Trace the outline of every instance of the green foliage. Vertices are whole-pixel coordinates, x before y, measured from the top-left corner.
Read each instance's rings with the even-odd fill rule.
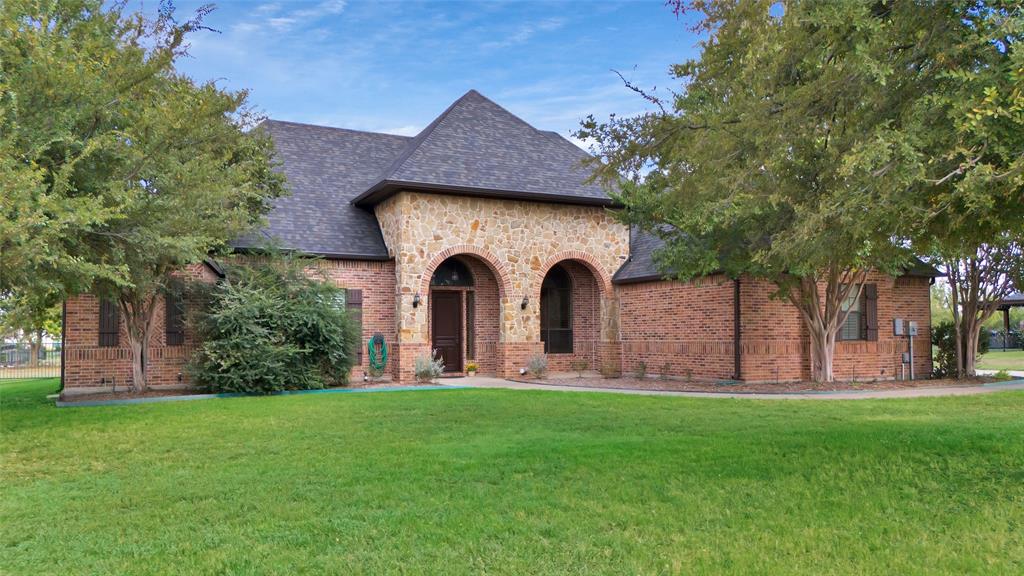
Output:
[[[0,199],[0,267],[0,290],[59,286],[62,293],[90,292],[120,300],[133,352],[135,385],[144,387],[145,369],[141,343],[150,335],[155,297],[165,287],[170,270],[198,262],[261,222],[271,200],[283,194],[283,177],[272,170],[272,142],[261,130],[252,130],[260,118],[246,105],[247,93],[223,90],[212,82],[199,83],[175,70],[174,62],[187,54],[188,37],[205,29],[201,20],[212,8],[202,7],[190,21],[176,21],[171,3],[162,3],[155,19],[125,11],[126,2],[105,6],[98,0],[68,0],[53,2],[10,0],[0,4],[0,180],[4,191]]]
[[[1009,381],[1015,379],[1007,370],[1001,369],[994,374],[993,377],[996,381]]]
[[[956,354],[955,325],[950,321],[933,324],[931,331],[931,343],[935,348],[932,377],[941,378],[952,377],[956,376],[956,367],[957,363]],[[982,328],[982,334],[978,340],[977,355],[985,354],[989,348],[989,339]]]
[[[199,385],[217,392],[266,393],[283,390],[316,389],[347,382],[360,340],[344,308],[344,291],[329,282],[307,276],[303,270],[303,258],[270,258],[251,264],[240,263],[229,266],[226,280],[206,289],[207,308],[196,317],[201,344],[190,366],[190,373]]]
[[[29,291],[17,291],[0,296],[0,338],[16,334],[37,344],[39,336],[49,336],[53,338],[60,338],[62,309],[59,294]]]
[[[774,0],[725,1],[673,2],[680,10],[694,12],[697,31],[705,35],[700,57],[672,67],[673,77],[686,91],[666,97],[644,94],[659,110],[639,116],[586,121],[577,136],[596,140],[600,155],[599,178],[620,183],[621,218],[661,235],[667,246],[654,256],[664,271],[685,279],[720,271],[734,277],[744,274],[771,279],[801,310],[812,337],[813,374],[834,348],[824,337],[837,331],[841,285],[859,281],[850,272],[872,269],[896,275],[910,262],[911,251],[931,252],[929,239],[987,241],[1006,231],[1023,231],[1024,107],[1020,46],[1021,8],[1001,2],[778,2]],[[977,217],[986,223],[964,231]],[[818,285],[830,284],[819,299]]]

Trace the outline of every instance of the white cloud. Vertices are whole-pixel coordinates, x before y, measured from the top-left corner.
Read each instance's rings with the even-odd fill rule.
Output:
[[[271,3],[260,5],[253,12],[259,19],[255,21],[242,22],[233,26],[234,30],[241,32],[251,32],[267,28],[280,32],[286,32],[294,29],[299,25],[311,23],[328,16],[338,15],[345,10],[346,0],[326,0],[311,6],[284,12],[280,11],[282,7],[280,3]]]
[[[415,125],[406,125],[398,127],[380,129],[380,132],[397,135],[408,136],[416,136],[422,129],[422,127]]]
[[[521,25],[507,37],[502,40],[487,42],[482,45],[483,48],[488,49],[504,48],[525,43],[541,32],[550,32],[555,31],[563,27],[566,23],[564,18],[551,17],[535,22],[526,23]]]

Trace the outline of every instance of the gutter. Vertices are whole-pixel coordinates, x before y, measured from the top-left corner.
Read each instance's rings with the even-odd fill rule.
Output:
[[[742,380],[742,362],[741,339],[741,294],[740,277],[734,278],[734,371],[734,379],[738,380]]]
[[[60,386],[58,391],[58,395],[64,391],[65,383],[65,373],[66,361],[65,357],[67,325],[67,302],[65,298],[62,303],[61,322],[61,347],[60,358],[61,362],[60,375]]]
[[[503,199],[526,200],[538,202],[613,207],[621,207],[618,203],[607,197],[580,196],[576,195],[543,193],[448,185],[442,185],[418,182],[383,180],[350,201],[352,205],[366,208],[377,204],[401,191],[410,191]]]

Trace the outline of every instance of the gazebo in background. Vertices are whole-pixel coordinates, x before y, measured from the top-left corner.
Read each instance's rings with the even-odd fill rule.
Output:
[[[1014,307],[1024,307],[1024,292],[1017,292],[1009,295],[1000,301],[998,308],[1003,314],[1003,326],[1004,330],[1003,341],[1003,349],[1008,348],[1010,343],[1010,309]],[[1024,341],[1019,343],[1024,349]]]

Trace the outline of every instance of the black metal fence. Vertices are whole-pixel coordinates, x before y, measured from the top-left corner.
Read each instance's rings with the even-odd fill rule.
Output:
[[[1005,331],[999,330],[993,330],[989,331],[989,346],[990,350],[1008,349],[1020,349],[1024,343],[1021,332],[1011,329],[1008,335]]]
[[[61,373],[61,348],[59,343],[32,346],[26,343],[1,343],[0,348],[0,379],[42,378],[47,377],[59,377]]]

